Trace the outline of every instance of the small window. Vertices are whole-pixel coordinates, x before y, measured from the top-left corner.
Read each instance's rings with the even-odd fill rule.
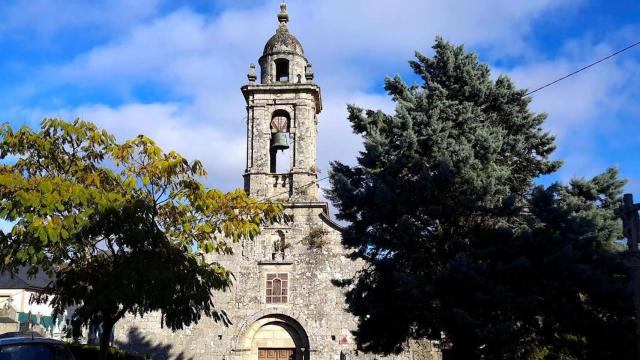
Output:
[[[288,82],[289,80],[289,61],[285,59],[277,59],[276,61],[275,59],[276,71],[276,81],[279,82]]]
[[[266,283],[266,303],[271,304],[288,303],[288,273],[268,273]]]

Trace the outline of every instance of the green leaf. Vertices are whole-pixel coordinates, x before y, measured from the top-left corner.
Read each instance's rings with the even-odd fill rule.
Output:
[[[150,139],[143,135],[120,144],[108,132],[80,119],[70,122],[57,119],[43,119],[40,129],[33,130],[26,126],[15,132],[10,125],[0,126],[0,155],[17,159],[14,163],[4,164],[0,172],[0,217],[18,221],[9,234],[0,238],[0,255],[9,268],[30,264],[57,276],[55,287],[45,290],[56,299],[51,305],[59,312],[72,305],[83,304],[80,322],[99,321],[104,316],[115,317],[126,303],[128,312],[142,315],[150,311],[159,311],[164,314],[166,323],[173,331],[198,321],[202,315],[216,317],[212,291],[228,289],[231,284],[230,273],[220,265],[203,262],[190,244],[198,243],[198,250],[213,252],[222,249],[214,235],[223,232],[235,239],[250,237],[259,224],[249,227],[244,219],[262,219],[275,208],[267,206],[258,206],[241,191],[227,194],[215,189],[208,190],[197,177],[204,174],[203,166],[195,160],[192,164],[176,152],[165,153]],[[167,187],[164,195],[149,193],[149,184],[161,184]]]
[[[38,230],[37,234],[42,244],[43,245],[47,245],[49,239],[48,239],[46,231],[43,227],[40,227]]]

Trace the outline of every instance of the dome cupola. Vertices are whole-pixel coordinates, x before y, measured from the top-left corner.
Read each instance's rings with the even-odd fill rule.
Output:
[[[278,15],[278,19],[280,23],[275,33],[267,42],[264,48],[263,56],[276,53],[289,53],[301,55],[305,55],[301,44],[288,30],[287,24],[289,19],[289,17],[286,11],[286,3],[282,3],[280,7],[281,11]]]
[[[305,83],[311,81],[314,76],[310,75],[311,67],[304,55],[304,51],[302,46],[298,39],[289,32],[288,27],[289,16],[287,12],[287,5],[283,2],[280,6],[280,11],[277,16],[279,24],[275,34],[269,39],[265,45],[262,56],[259,60],[261,71],[261,83],[265,84],[270,83]]]

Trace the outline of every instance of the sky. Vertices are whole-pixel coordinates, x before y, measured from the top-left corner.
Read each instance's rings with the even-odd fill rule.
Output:
[[[79,118],[97,123],[123,141],[142,133],[156,140],[164,150],[176,150],[191,159],[201,159],[208,171],[207,185],[227,190],[241,187],[245,161],[245,104],[239,88],[246,83],[249,64],[257,62],[265,43],[276,30],[279,0],[100,0],[1,0],[0,9],[0,122],[37,127],[44,117]],[[382,88],[385,76],[399,75],[408,81],[416,81],[408,65],[416,50],[430,56],[436,35],[477,53],[481,61],[491,65],[493,78],[503,73],[513,78],[518,87],[534,89],[640,40],[640,1],[530,0],[524,1],[502,0],[288,0],[289,30],[301,41],[322,91],[324,108],[319,117],[318,150],[320,177],[326,176],[331,160],[354,164],[362,141],[352,133],[346,117],[346,103],[393,112],[394,106]],[[640,45],[626,52],[533,95],[532,111],[549,113],[544,128],[556,135],[558,148],[552,157],[566,161],[559,173],[539,181],[543,182],[593,176],[615,165],[629,181],[625,190],[640,195]]]

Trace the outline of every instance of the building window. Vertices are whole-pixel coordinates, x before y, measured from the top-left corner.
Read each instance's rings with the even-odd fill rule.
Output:
[[[266,303],[273,304],[288,303],[288,273],[268,273],[266,283]]]
[[[279,82],[288,82],[289,80],[289,61],[286,59],[277,59],[276,61],[275,59],[276,73],[276,81]]]

